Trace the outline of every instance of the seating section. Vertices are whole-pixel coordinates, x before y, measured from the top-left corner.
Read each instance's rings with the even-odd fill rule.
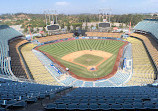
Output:
[[[131,38],[131,37],[126,40],[130,42],[131,42],[132,46],[133,62],[133,73],[132,77],[128,83],[126,84],[129,85],[137,85],[152,84],[154,80],[154,69],[152,64],[151,63],[150,58],[149,58],[144,46],[143,47],[143,43],[139,40],[135,38]]]
[[[142,39],[146,46],[154,62],[158,69],[158,44],[155,40],[154,38],[149,35],[144,35],[136,33],[133,33],[131,36],[137,37],[141,39]]]
[[[66,38],[70,38],[73,37],[73,33],[67,33],[69,34],[64,34],[56,35],[45,37],[39,38],[35,38],[41,43],[46,42],[54,40]],[[86,32],[87,36],[102,37],[113,37],[120,38],[122,34],[123,33],[113,33],[99,32]]]
[[[73,37],[73,33],[69,33],[67,34],[63,34],[50,36],[39,38],[35,38],[41,43],[46,42],[54,40],[66,38],[70,38]]]
[[[21,53],[24,58],[27,65],[28,69],[32,75],[36,83],[24,82],[15,81],[12,77],[14,77],[13,72],[18,77],[28,77],[23,73],[26,73],[20,60],[19,57],[18,47],[22,44],[28,42],[20,39],[16,41],[10,42],[10,48],[8,45],[8,40],[17,37],[21,37],[22,34],[9,27],[5,25],[0,25],[0,111],[13,110],[21,110],[26,111],[37,110],[41,111],[46,110],[107,110],[148,110],[158,110],[158,88],[150,85],[143,86],[146,84],[151,84],[154,82],[155,72],[154,68],[143,44],[141,40],[131,37],[125,39],[131,43],[126,49],[124,56],[128,59],[133,58],[132,64],[133,68],[133,74],[130,80],[129,79],[131,75],[128,71],[124,71],[120,69],[117,72],[114,76],[108,79],[93,82],[89,81],[83,81],[75,79],[68,75],[67,74],[66,79],[62,79],[63,75],[59,75],[54,69],[52,69],[50,64],[53,64],[50,60],[40,53],[32,49],[37,45],[31,43],[27,43],[21,47]],[[156,65],[158,61],[157,44],[151,37],[147,35],[143,35],[134,33],[132,36],[135,36],[143,40],[146,46]],[[152,20],[148,21],[146,20],[138,24],[135,28],[139,29],[153,33],[158,38],[157,28],[158,29],[157,21]],[[45,42],[57,39],[66,38],[72,37],[72,34],[65,34],[61,35],[57,35],[49,37],[38,38],[39,42]],[[118,34],[114,35],[98,32],[87,32],[87,36],[114,37],[119,38]],[[56,78],[60,79],[61,84],[67,85],[75,87],[58,86],[59,84],[56,80]],[[10,68],[10,61],[12,66],[13,74]],[[10,50],[11,62],[9,56],[8,51]],[[54,73],[51,76],[51,70]],[[3,78],[8,77],[8,80]],[[132,53],[129,51],[132,50]],[[127,87],[120,87],[125,86]]]
[[[58,85],[58,83],[56,81],[51,75],[48,71],[40,61],[35,55],[32,51],[32,50],[36,45],[29,43],[25,45],[21,48],[21,52],[23,56],[30,71],[31,75],[32,75],[34,80],[38,83],[45,84]]]
[[[28,78],[29,80],[29,76],[27,76],[27,73],[23,63],[22,59],[20,55],[19,50],[18,48],[23,44],[29,42],[27,40],[21,39],[17,39],[9,43],[9,51],[10,49],[9,54],[11,58],[11,65],[12,71],[16,77],[21,78]]]
[[[9,40],[16,37],[22,37],[23,35],[17,31],[12,28],[8,27],[10,26],[4,25],[0,25],[0,55],[1,53],[0,57],[1,55],[0,60],[0,64],[1,74],[10,76],[11,74],[12,78],[14,76],[10,68],[10,60],[8,52],[9,51],[8,40]]]
[[[139,30],[152,33],[158,40],[158,19],[147,19],[145,20],[144,20],[138,23],[134,28],[135,30]]]
[[[86,32],[87,36],[101,37],[110,37],[121,38],[122,33],[114,33],[100,32]]]
[[[0,80],[0,111],[5,111],[5,109],[11,108],[17,108],[26,107],[27,105],[27,103],[32,103],[37,102],[38,99],[43,99],[47,97],[45,96],[49,96],[50,97],[54,95],[58,92],[59,92],[68,88],[69,87],[54,86],[44,85],[31,83],[23,82],[17,82],[9,80],[1,79]]]
[[[141,87],[137,86],[138,87],[114,87],[94,88],[77,88],[68,93],[55,101],[48,104],[47,105],[45,108],[46,109],[52,109],[73,110],[77,109],[82,110],[121,110],[132,109],[130,110],[139,109],[157,109],[158,107],[158,97],[157,92],[158,94],[158,88],[154,87],[150,87],[146,86]]]

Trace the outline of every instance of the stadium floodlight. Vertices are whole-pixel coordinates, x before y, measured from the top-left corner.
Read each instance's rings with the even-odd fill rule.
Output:
[[[109,23],[110,21],[111,13],[112,9],[110,8],[103,8],[99,9],[99,23],[101,19],[102,16],[103,20],[105,16],[106,18],[106,19]],[[109,21],[108,19],[109,17]]]
[[[57,24],[58,22],[58,16],[57,18],[58,14],[57,10],[44,10],[43,14],[44,13],[45,14],[46,26],[52,24]],[[48,25],[48,21],[49,19],[49,23]]]
[[[50,34],[55,31],[58,31],[60,28],[61,30],[61,28],[58,23],[58,16],[57,18],[58,14],[57,10],[46,10],[44,11],[46,24],[46,29],[48,32]]]
[[[111,27],[110,21],[111,13],[112,9],[110,8],[102,8],[100,9],[99,10],[99,25],[98,23],[99,28],[103,29]],[[101,22],[101,20],[102,20],[102,21]]]

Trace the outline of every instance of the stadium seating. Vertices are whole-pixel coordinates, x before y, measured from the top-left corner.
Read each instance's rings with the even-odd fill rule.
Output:
[[[71,91],[65,95],[58,99],[53,102],[46,105],[45,109],[51,109],[76,110],[74,109],[85,110],[87,109],[92,110],[121,110],[132,109],[130,110],[139,109],[157,109],[157,98],[158,88],[145,86],[141,87],[137,86],[138,87],[115,87],[95,88],[77,88]]]
[[[32,75],[34,80],[38,83],[45,84],[58,85],[58,83],[56,81],[51,75],[48,71],[38,59],[32,51],[32,47],[33,49],[36,45],[29,43],[25,45],[21,48],[21,52],[23,56],[30,71],[31,75]]]
[[[73,34],[71,33],[67,34],[64,34],[56,35],[45,37],[39,38],[35,38],[41,43],[46,42],[54,40],[66,38],[70,38],[73,37]],[[122,34],[123,33],[112,33],[98,32],[86,32],[87,36],[102,37],[113,37],[120,38]]]
[[[0,79],[0,111],[2,111],[8,108],[12,108],[10,109],[17,108],[26,107],[27,103],[32,103],[37,102],[38,99],[43,99],[47,96],[52,97],[50,96],[54,95],[59,92],[68,88],[70,87],[54,86],[44,85],[32,83],[24,82],[17,82],[10,80]]]
[[[157,33],[158,29],[158,20],[156,19],[146,19],[142,21],[137,24],[134,28],[135,30],[139,30],[147,32],[149,32],[153,35],[158,39],[158,31]]]
[[[67,33],[69,34],[64,34],[56,35],[45,37],[39,38],[35,38],[41,43],[46,42],[54,40],[66,38],[70,38],[73,37],[73,33]]]
[[[151,62],[149,57],[148,56],[144,46],[143,47],[143,43],[139,40],[135,38],[129,38],[127,39],[130,43],[131,41],[132,46],[133,66],[133,73],[132,77],[128,83],[126,84],[129,85],[127,84],[132,85],[138,85],[149,84],[153,83],[154,79],[154,69]]]
[[[10,58],[8,56],[9,47],[8,44],[8,40],[9,40],[15,37],[20,37],[24,36],[20,33],[16,31],[12,28],[8,27],[10,26],[4,25],[0,25],[0,42],[1,56],[0,60],[1,70],[1,74],[10,76],[10,75],[14,78],[16,77],[13,77],[14,75],[11,70],[10,65]]]
[[[154,80],[154,76],[155,71],[152,65],[149,57],[143,44],[140,40],[131,37],[127,39],[130,43],[126,49],[126,51],[123,56],[129,59],[133,58],[133,74],[130,79],[130,72],[119,69],[115,75],[111,78],[94,82],[78,80],[70,76],[66,76],[66,80],[60,79],[61,84],[56,81],[56,78],[59,78],[64,75],[60,75],[49,65],[54,63],[37,51],[32,50],[36,45],[29,43],[21,47],[21,52],[28,66],[29,70],[33,77],[35,81],[32,83],[24,81],[20,82],[14,76],[14,72],[18,78],[24,73],[21,68],[20,61],[17,61],[18,52],[17,49],[19,46],[28,41],[22,40],[14,41],[10,42],[10,48],[8,45],[8,40],[17,37],[21,37],[22,34],[7,26],[3,25],[0,28],[0,93],[0,111],[13,110],[21,111],[22,110],[26,111],[39,110],[91,110],[139,110],[158,110],[158,88],[150,85],[145,86],[145,84],[152,84]],[[155,63],[157,63],[157,43],[152,39],[148,36],[137,34],[134,33],[132,36],[135,36],[143,40],[147,48]],[[60,35],[53,37],[48,37],[37,39],[41,42],[45,42],[53,40],[60,38]],[[97,36],[97,35],[105,37],[119,37],[115,35],[108,34],[107,36],[102,33],[96,32],[98,33],[89,33],[89,36]],[[149,32],[154,26],[157,30],[157,26],[152,22],[153,26],[147,28],[143,25],[149,23],[146,21],[142,24],[144,30],[150,29]],[[64,34],[61,38],[64,38],[72,37],[72,34],[68,35]],[[10,65],[10,61],[9,56],[11,56],[11,62],[13,73],[12,73]],[[13,70],[15,65],[19,65],[18,66],[17,70]],[[153,34],[157,37],[157,32],[153,30]],[[64,86],[58,86],[56,85],[66,85]],[[72,87],[66,87],[65,86],[74,86]],[[132,53],[129,51],[132,50]],[[48,84],[50,85],[43,85]]]
[[[19,50],[18,48],[23,44],[29,42],[27,40],[21,39],[15,39],[17,40],[13,40],[13,41],[9,43],[9,51],[10,49],[9,54],[11,57],[11,67],[13,72],[16,77],[22,78],[26,78],[30,79],[28,75],[27,74],[26,70],[22,61],[22,59],[20,55]]]
[[[87,36],[100,37],[109,37],[120,38],[122,34],[123,33],[114,33],[100,32],[86,32]]]
[[[158,45],[156,41],[149,35],[145,35],[136,33],[132,33],[134,34],[131,34],[131,36],[137,37],[141,39],[141,41],[142,39],[145,44],[152,58],[155,63],[155,64],[158,68],[158,55],[157,57],[158,53]]]

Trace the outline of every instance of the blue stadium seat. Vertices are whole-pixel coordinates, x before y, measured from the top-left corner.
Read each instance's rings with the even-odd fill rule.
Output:
[[[144,108],[141,102],[137,102],[133,103],[134,110],[135,109],[143,109],[141,108],[145,109]]]
[[[78,109],[78,104],[72,103],[73,104],[68,104],[67,110],[68,109],[69,110],[73,110]]]
[[[58,104],[56,109],[67,109],[67,105],[65,104]]]
[[[123,109],[122,105],[118,104],[112,104],[111,107],[111,109],[118,110],[119,110]]]
[[[45,109],[48,110],[52,110],[57,108],[56,104],[50,103],[46,105]]]
[[[89,109],[88,104],[86,103],[80,103],[78,106],[79,109],[81,110],[85,110]]]
[[[124,110],[125,109],[133,109],[135,108],[131,105],[133,104],[128,103],[130,104],[122,104]]]
[[[99,109],[106,110],[110,110],[111,109],[109,105],[110,104],[103,103],[105,104],[100,104]]]
[[[99,105],[96,103],[93,103],[89,104],[89,109],[92,110],[98,110],[99,109]]]
[[[150,103],[144,103],[144,105],[143,105],[145,109],[154,109],[155,105],[153,103],[149,102]]]

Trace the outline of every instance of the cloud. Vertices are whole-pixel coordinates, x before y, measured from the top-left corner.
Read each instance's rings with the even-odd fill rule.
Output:
[[[62,1],[64,2],[56,2],[55,5],[60,6],[65,6],[69,5],[69,2],[68,2]]]

